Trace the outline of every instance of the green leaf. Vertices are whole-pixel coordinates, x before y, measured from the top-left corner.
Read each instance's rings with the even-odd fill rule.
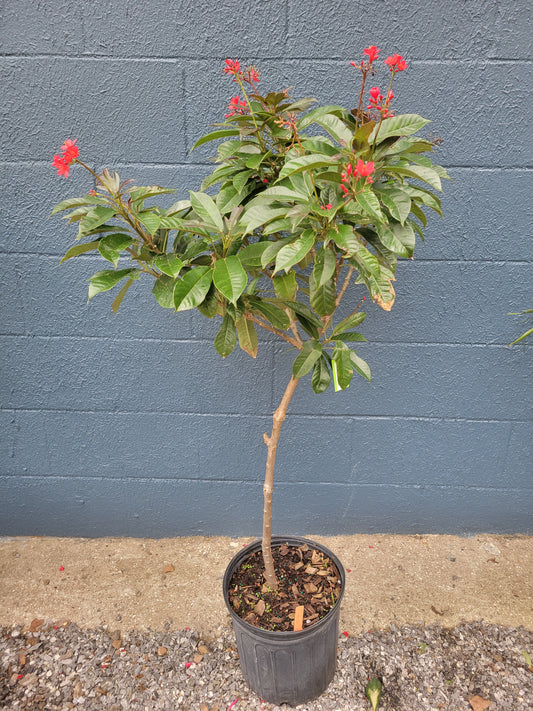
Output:
[[[239,128],[226,128],[224,129],[220,129],[209,133],[200,138],[194,145],[191,150],[191,151],[204,144],[211,141],[226,137],[239,135]]]
[[[249,178],[254,174],[254,170],[243,170],[238,173],[232,178],[232,182],[237,192],[241,191],[248,181]]]
[[[265,190],[254,198],[253,203],[262,202],[260,201],[268,200],[271,202],[275,201],[302,202],[307,202],[309,196],[281,185],[275,185]]]
[[[336,229],[333,228],[328,231],[327,235],[327,239],[333,240],[339,248],[347,252],[348,255],[351,255],[358,251],[360,243],[355,234],[352,226],[345,224],[338,224]]]
[[[302,260],[312,248],[314,244],[315,234],[314,230],[310,229],[304,231],[300,237],[293,242],[282,247],[276,257],[274,273],[284,270],[288,272],[292,266]]]
[[[268,223],[276,218],[285,217],[287,211],[287,207],[273,208],[271,206],[262,204],[254,204],[250,203],[241,217],[240,221],[245,227],[247,233],[251,233],[257,228]]]
[[[130,276],[133,279],[139,279],[139,270],[130,268],[116,271],[114,270],[108,270],[100,271],[91,276],[88,281],[90,282],[88,296],[89,301],[97,294],[111,289],[123,279]]]
[[[197,310],[203,315],[208,318],[212,319],[218,312],[218,302],[215,289],[212,284],[203,302],[198,305]]]
[[[312,370],[316,362],[322,355],[322,348],[320,343],[313,339],[305,341],[300,352],[293,363],[292,372],[294,378],[301,378]]]
[[[379,184],[377,184],[375,189],[379,191],[379,197],[394,219],[403,224],[404,224],[411,210],[411,197],[402,189],[390,186],[380,188]]]
[[[372,678],[367,684],[365,688],[365,695],[369,700],[372,707],[372,711],[377,711],[379,705],[382,688],[382,683],[379,678]]]
[[[256,311],[275,327],[284,330],[288,329],[290,325],[290,320],[287,314],[281,309],[274,305],[259,298],[255,298],[249,297],[249,304],[253,311]]]
[[[122,287],[114,300],[112,304],[112,312],[116,315],[125,295],[133,283],[134,279],[130,277]]]
[[[361,358],[353,351],[350,351],[350,356],[353,368],[353,369],[370,382],[371,380],[371,373],[370,368],[366,362]]]
[[[219,210],[212,198],[205,193],[190,191],[191,204],[193,209],[199,217],[212,226],[220,233],[224,233],[224,224]]]
[[[332,365],[335,390],[337,393],[339,389],[344,390],[348,388],[352,379],[353,373],[353,369],[350,356],[351,352],[350,349],[342,343],[336,343],[335,346],[332,357]]]
[[[183,261],[174,252],[157,256],[154,261],[155,266],[163,273],[171,277],[176,278],[179,274],[183,266]]]
[[[115,215],[115,209],[101,206],[96,207],[91,209],[80,221],[77,240],[89,232],[104,224],[109,219]]]
[[[315,280],[313,271],[310,277],[310,302],[311,306],[318,315],[323,316],[329,315],[333,313],[336,307],[335,296],[336,298],[336,283],[334,278],[329,279],[324,285],[318,286]]]
[[[51,213],[53,215],[65,210],[88,205],[107,205],[106,201],[99,197],[87,195],[86,196],[68,199],[61,202],[54,207]]]
[[[98,250],[102,257],[114,264],[115,268],[117,266],[120,256],[120,252],[132,244],[134,238],[130,235],[121,233],[107,234],[98,242]]]
[[[257,356],[257,334],[253,322],[243,316],[236,319],[236,328],[239,341],[239,347],[254,358]]]
[[[214,265],[213,272],[213,281],[218,291],[227,299],[235,305],[238,299],[245,289],[247,281],[247,275],[242,266],[241,262],[237,256],[229,256],[225,258],[217,260]]]
[[[136,214],[138,219],[147,229],[152,236],[160,226],[161,219],[161,215],[158,214],[151,210],[142,212]]]
[[[162,275],[155,280],[152,290],[152,292],[158,303],[164,308],[174,308],[174,290],[176,283],[176,279],[166,275]]]
[[[269,246],[265,250],[261,258],[261,264],[263,268],[267,267],[271,262],[275,260],[278,253],[284,246],[288,244],[293,240],[295,236],[291,235],[275,242],[269,242]]]
[[[320,247],[316,252],[313,270],[313,276],[317,289],[323,286],[328,282],[335,272],[337,262],[335,253],[328,247]]]
[[[409,222],[402,226],[399,222],[389,223],[390,224],[377,225],[377,230],[380,241],[386,248],[402,257],[412,257],[415,245],[415,234]]]
[[[234,349],[236,344],[236,330],[234,321],[228,313],[225,313],[221,326],[215,338],[214,343],[215,348],[220,355],[224,358],[228,356]]]
[[[292,301],[295,299],[298,288],[296,281],[296,276],[294,271],[284,274],[276,275],[272,280],[276,294],[280,299],[284,299]]]
[[[410,165],[409,167],[392,165],[394,166],[384,166],[383,169],[384,173],[403,175],[415,178],[430,185],[434,190],[442,191],[441,179],[436,171],[431,168],[415,165]]]
[[[377,142],[378,144],[390,137],[397,136],[406,136],[414,134],[424,126],[431,122],[415,114],[406,114],[386,119],[382,122],[378,133],[378,126],[375,127],[369,137],[369,143]]]
[[[97,241],[89,242],[76,245],[69,249],[64,256],[60,261],[60,264],[74,257],[87,252],[97,250],[99,244],[99,240]]]
[[[329,386],[331,379],[328,362],[325,356],[323,354],[313,367],[312,376],[312,385],[313,391],[317,394],[324,392]]]
[[[315,168],[326,167],[338,163],[335,160],[326,156],[318,156],[314,154],[306,155],[287,161],[279,173],[279,180],[298,172],[305,170],[311,170]]]
[[[209,266],[199,266],[190,270],[180,279],[176,283],[174,291],[174,305],[176,311],[181,311],[196,308],[204,299],[211,285],[213,272]]]
[[[341,341],[346,343],[349,342],[366,342],[367,339],[361,334],[356,332],[349,332],[345,331],[331,336],[331,339],[335,341]]]
[[[386,221],[386,219],[381,209],[379,201],[376,195],[369,189],[366,189],[361,192],[355,194],[356,201],[365,213],[376,223],[382,223]]]
[[[313,121],[326,130],[336,141],[342,145],[349,146],[353,138],[353,133],[351,129],[346,126],[342,120],[330,114],[327,114]]]
[[[257,242],[246,246],[237,255],[243,266],[254,267],[261,267],[261,259],[264,252],[270,243],[267,241],[262,242]]]
[[[335,326],[332,333],[335,335],[345,332],[349,329],[354,328],[362,323],[366,317],[366,313],[360,312],[352,314],[339,323],[337,326]]]

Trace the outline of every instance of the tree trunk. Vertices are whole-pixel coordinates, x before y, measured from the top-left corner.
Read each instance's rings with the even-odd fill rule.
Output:
[[[264,485],[263,489],[264,499],[262,549],[265,566],[266,584],[273,590],[277,589],[277,582],[272,555],[271,546],[272,500],[275,462],[278,443],[282,424],[285,419],[287,410],[289,404],[299,379],[292,377],[288,384],[281,401],[273,416],[273,426],[270,438],[265,432],[264,441],[268,448]]]

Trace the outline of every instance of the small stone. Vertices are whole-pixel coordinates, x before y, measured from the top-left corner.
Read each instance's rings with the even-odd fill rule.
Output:
[[[118,649],[121,647],[121,643],[120,639],[115,639],[112,641],[112,645],[114,649]]]
[[[43,583],[45,586],[50,584],[50,579],[45,579],[44,578]]]
[[[44,624],[44,619],[35,618],[31,621],[29,629],[30,632],[34,632],[36,630]]]
[[[175,569],[173,565],[171,564],[169,564],[165,566],[163,572],[166,573],[170,573],[175,571]]]
[[[203,659],[203,655],[201,654],[196,654],[193,656],[193,660],[195,664],[196,664],[200,663]]]
[[[160,646],[157,651],[158,656],[162,657],[166,655],[167,653],[167,648],[162,646]]]
[[[111,632],[111,636],[110,634],[112,640],[121,640],[121,631],[119,630],[115,630]]]
[[[207,646],[203,645],[199,645],[198,648],[198,652],[203,655],[210,653],[210,649]]]

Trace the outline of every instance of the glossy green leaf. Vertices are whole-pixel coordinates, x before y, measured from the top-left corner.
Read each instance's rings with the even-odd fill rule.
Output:
[[[370,382],[371,380],[371,373],[370,368],[366,362],[361,358],[353,351],[350,351],[350,356],[353,368],[353,369]]]
[[[251,233],[260,226],[264,225],[277,218],[285,217],[287,210],[286,208],[274,208],[268,205],[258,204],[253,205],[250,203],[241,217],[241,222],[245,227],[247,233]]]
[[[51,215],[53,215],[65,210],[83,206],[98,205],[107,205],[107,202],[103,199],[96,196],[87,195],[82,197],[72,198],[62,201],[53,208]]]
[[[197,306],[197,310],[203,315],[211,320],[218,313],[219,307],[217,298],[216,291],[213,284],[208,291],[203,301]]]
[[[131,245],[133,241],[133,237],[130,235],[122,233],[112,233],[104,236],[98,243],[98,250],[102,257],[114,264],[115,268],[117,266],[120,256],[121,251],[122,251]]]
[[[127,292],[133,283],[134,279],[130,277],[122,287],[114,300],[112,304],[112,312],[116,315],[121,304]]]
[[[386,248],[402,257],[412,257],[415,245],[415,234],[409,222],[403,225],[397,222],[392,222],[388,224],[377,225],[377,231],[380,241]]]
[[[242,266],[241,262],[237,256],[229,256],[225,258],[217,260],[214,265],[213,272],[213,281],[217,289],[226,299],[235,304],[245,289],[247,281],[247,275]]]
[[[313,270],[313,276],[317,288],[324,286],[331,278],[335,273],[337,261],[335,253],[328,247],[320,247],[316,252]]]
[[[409,176],[420,180],[428,184],[433,188],[439,191],[442,191],[441,179],[436,171],[431,168],[415,165],[410,165],[409,167],[392,165],[394,166],[386,166],[382,169],[385,173]]]
[[[307,195],[291,189],[288,187],[275,185],[265,190],[254,198],[254,203],[268,200],[270,202],[276,201],[301,202],[305,202],[309,199]]]
[[[322,348],[320,343],[313,339],[311,339],[304,342],[301,351],[293,362],[292,373],[294,378],[301,378],[311,371],[317,361],[322,355]]]
[[[269,246],[264,250],[261,260],[261,264],[263,268],[267,267],[269,264],[275,260],[277,255],[282,248],[289,243],[295,239],[291,234],[290,236],[286,237],[275,242],[269,242]]]
[[[109,219],[115,215],[115,209],[101,206],[98,206],[91,209],[80,221],[77,239],[83,236],[104,224]]]
[[[193,150],[202,145],[210,141],[216,140],[222,138],[239,135],[239,128],[225,128],[213,131],[201,137],[194,145],[191,150]]]
[[[411,210],[411,198],[404,190],[392,186],[388,186],[379,190],[379,197],[392,216],[392,218],[403,224],[404,224]],[[379,185],[375,187],[378,189]]]
[[[69,249],[61,260],[60,264],[74,257],[90,251],[98,250],[99,240],[97,241],[89,242],[76,245]]]
[[[348,388],[352,379],[353,373],[353,368],[350,356],[352,351],[342,343],[336,343],[335,346],[332,357],[332,366],[335,389],[336,393],[339,389],[344,390]]]
[[[158,303],[164,308],[174,308],[174,290],[176,283],[176,279],[166,275],[162,275],[155,280],[152,290],[152,292]]]
[[[137,218],[144,226],[148,231],[151,236],[156,232],[160,225],[161,220],[161,216],[153,211],[149,210],[137,214]]]
[[[285,311],[271,303],[259,298],[250,298],[249,303],[253,311],[256,312],[274,326],[283,330],[289,329],[290,324],[290,320]]]
[[[254,174],[254,170],[242,170],[235,175],[232,179],[233,185],[238,192],[240,192],[246,184],[251,176]]]
[[[261,267],[261,259],[264,252],[270,243],[267,241],[263,242],[258,242],[248,245],[240,250],[237,255],[243,266],[252,267]]]
[[[155,266],[166,275],[174,278],[178,276],[183,266],[183,262],[179,256],[173,253],[168,253],[157,257],[154,261]]]
[[[387,221],[381,209],[379,201],[376,195],[369,189],[364,189],[362,192],[356,193],[355,198],[356,201],[363,211],[365,213],[371,218],[371,220],[377,223],[381,223]]]
[[[234,350],[236,343],[236,330],[234,321],[228,313],[225,313],[221,326],[215,338],[214,343],[215,348],[220,355],[224,358],[228,356]]]
[[[332,314],[336,307],[335,299],[336,297],[336,283],[334,278],[329,279],[322,286],[318,286],[315,279],[313,270],[310,277],[310,302],[311,306],[318,315],[323,316]]]
[[[224,233],[224,226],[221,214],[217,206],[211,197],[205,193],[190,191],[191,206],[197,215],[208,224],[212,225],[215,229],[221,233]]]
[[[356,332],[351,332],[345,331],[331,336],[331,339],[335,341],[341,341],[346,343],[351,342],[366,342],[367,339],[361,334]]]
[[[338,247],[343,250],[349,255],[353,254],[358,251],[359,245],[359,241],[357,238],[351,225],[343,224],[338,224],[336,229],[333,228],[328,231],[327,236],[328,239],[333,240]]]
[[[276,275],[272,280],[276,294],[279,298],[292,301],[295,299],[298,288],[296,281],[296,274],[292,271],[288,273]]]
[[[312,124],[318,118],[331,114],[336,115],[340,114],[342,115],[345,111],[343,107],[338,105],[325,105],[314,109],[306,114],[297,121],[297,125],[300,130]]]
[[[130,277],[133,279],[139,279],[139,270],[129,268],[131,269],[115,270],[108,270],[100,271],[91,276],[88,281],[90,282],[88,296],[89,300],[97,294],[111,289],[119,283],[123,278]]]
[[[414,134],[424,126],[431,122],[415,114],[405,114],[386,119],[379,125],[375,127],[369,137],[369,143],[375,143],[377,134],[377,144],[382,143],[386,138],[397,136],[408,136]]]
[[[186,273],[182,278],[177,280],[174,291],[174,305],[176,311],[182,311],[195,308],[203,301],[210,287],[212,280],[212,271],[210,267],[206,266],[198,266]]]
[[[354,328],[362,323],[366,317],[366,313],[362,312],[359,312],[352,314],[343,320],[336,326],[334,328],[332,333],[335,335],[343,332],[349,329]]]
[[[319,157],[315,154],[309,154],[287,161],[280,172],[279,177],[280,180],[288,176],[301,171],[316,169],[314,168],[326,167],[337,163],[334,159],[324,155]]]
[[[316,362],[313,368],[312,375],[312,385],[313,391],[317,394],[324,392],[329,386],[331,381],[331,377],[328,362],[323,354]]]
[[[257,356],[257,335],[255,327],[252,321],[251,321],[243,316],[236,319],[236,328],[239,341],[239,347],[254,358]]]
[[[346,126],[342,120],[332,115],[328,114],[314,120],[314,122],[326,130],[336,141],[342,145],[349,146],[353,138],[353,133],[351,129]]]
[[[287,272],[290,268],[303,259],[312,248],[314,244],[315,234],[314,230],[309,229],[304,231],[300,237],[293,242],[282,247],[277,254],[276,259],[274,273],[284,270]]]

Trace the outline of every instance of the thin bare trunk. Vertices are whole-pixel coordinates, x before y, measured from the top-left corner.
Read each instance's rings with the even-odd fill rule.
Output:
[[[277,448],[282,424],[285,419],[288,406],[298,382],[297,378],[291,377],[280,403],[273,416],[273,426],[270,438],[265,432],[264,441],[268,448],[264,485],[263,489],[264,499],[262,549],[265,566],[265,575],[268,586],[273,590],[277,589],[277,580],[275,572],[271,548],[272,497],[273,491],[274,471]]]

